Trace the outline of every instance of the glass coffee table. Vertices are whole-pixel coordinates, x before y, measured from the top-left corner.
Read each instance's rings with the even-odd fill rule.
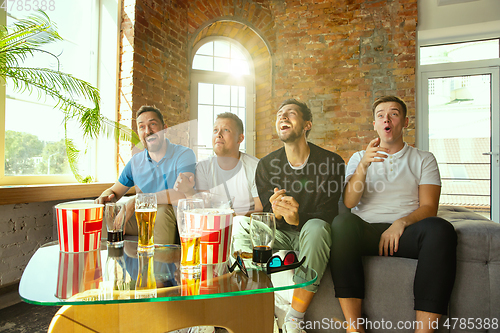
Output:
[[[316,281],[317,274],[314,270],[302,267],[292,271],[272,274],[289,274],[290,278],[281,278],[279,286],[273,284],[269,275],[259,269],[248,267],[248,278],[237,268],[230,274],[226,264],[212,265],[203,265],[201,275],[184,274],[180,272],[180,245],[155,245],[154,255],[137,254],[137,242],[126,241],[122,250],[107,247],[107,241],[101,242],[100,250],[80,253],[60,253],[57,241],[46,244],[39,248],[30,260],[22,276],[19,287],[19,294],[25,302],[40,305],[62,306],[51,322],[48,332],[166,332],[192,326],[218,326],[236,333],[272,332],[274,317],[274,291],[304,287]]]

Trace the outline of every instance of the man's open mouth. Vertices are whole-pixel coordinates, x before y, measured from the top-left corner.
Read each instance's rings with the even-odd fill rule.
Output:
[[[155,141],[157,138],[157,136],[156,135],[153,135],[146,137],[147,138],[145,139],[147,143]]]
[[[392,129],[388,126],[383,129],[387,132],[388,132]]]
[[[280,126],[280,130],[285,130],[291,128],[290,125],[286,124],[281,124]]]

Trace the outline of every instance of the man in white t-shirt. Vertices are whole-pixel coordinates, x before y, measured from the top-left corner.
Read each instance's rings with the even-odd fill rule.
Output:
[[[372,109],[374,117],[373,125],[379,137],[370,142],[365,151],[355,153],[351,158],[346,169],[346,182],[343,199],[347,208],[352,208],[352,212],[337,216],[332,223],[332,242],[330,264],[336,296],[339,300],[347,323],[353,323],[346,332],[364,332],[364,327],[357,325],[361,316],[361,306],[364,295],[364,275],[362,261],[362,255],[379,255],[405,257],[419,260],[414,282],[416,320],[421,323],[418,332],[433,332],[434,323],[446,312],[455,278],[456,268],[456,252],[457,236],[452,224],[436,216],[441,188],[441,181],[436,161],[432,153],[419,150],[409,146],[403,141],[403,130],[408,126],[407,109],[406,104],[400,99],[394,96],[386,96],[377,99],[373,104]]]
[[[214,124],[212,138],[212,144],[215,155],[205,160],[199,162],[196,167],[196,180],[195,185],[197,191],[207,191],[228,198],[228,200],[233,200],[232,205],[237,215],[248,215],[255,211],[262,211],[262,206],[258,194],[255,182],[255,171],[259,160],[255,157],[239,151],[240,145],[244,138],[243,123],[237,115],[227,112],[218,115]]]
[[[197,192],[209,192],[232,201],[232,206],[236,214],[233,218],[232,250],[240,248],[233,243],[238,239],[247,247],[249,242],[238,229],[249,224],[249,215],[256,211],[262,211],[262,205],[259,198],[255,182],[255,171],[259,160],[255,157],[239,151],[240,145],[244,139],[244,130],[242,121],[238,116],[229,112],[217,114],[212,133],[212,144],[215,155],[197,163],[196,168],[195,186],[196,191],[191,188],[192,179],[180,174],[174,188],[189,197],[193,196]],[[197,327],[179,331],[180,332],[213,332],[214,327]]]

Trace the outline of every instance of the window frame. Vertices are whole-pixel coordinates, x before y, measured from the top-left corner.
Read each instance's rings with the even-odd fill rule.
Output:
[[[113,120],[118,119],[118,97],[119,57],[121,14],[121,3],[111,0],[89,0],[92,6],[92,19],[96,24],[92,24],[92,31],[97,36],[93,48],[93,61],[96,70],[91,74],[91,83],[101,90],[101,114]],[[0,186],[15,186],[65,184],[77,183],[73,175],[49,175],[5,176],[5,131],[6,91],[5,84],[0,87],[0,148]],[[99,137],[99,146],[96,139],[89,144],[93,162],[89,173],[96,182],[102,181],[107,182],[116,180],[118,171],[117,162],[117,145],[112,138]],[[0,23],[6,25],[7,13],[4,9],[0,9]],[[112,165],[108,168],[99,168],[98,165]],[[108,33],[114,29],[117,35]]]
[[[202,39],[195,44],[192,50],[189,67],[190,71],[190,105],[190,119],[194,120],[198,120],[198,83],[246,86],[245,141],[246,145],[245,150],[247,154],[255,156],[255,139],[256,135],[255,128],[255,73],[253,60],[247,49],[237,41],[231,38],[220,36],[210,36]],[[249,75],[244,75],[234,76],[229,73],[194,69],[192,67],[194,58],[198,49],[207,43],[216,41],[227,41],[237,46],[240,52],[244,55],[249,66]],[[194,135],[194,142],[191,142],[191,146],[195,151],[197,155],[197,142],[198,130]]]

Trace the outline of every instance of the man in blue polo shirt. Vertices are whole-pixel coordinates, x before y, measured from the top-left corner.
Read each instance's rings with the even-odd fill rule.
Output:
[[[103,192],[96,202],[101,203],[119,200],[131,187],[135,186],[136,193],[156,193],[158,206],[154,235],[154,241],[158,244],[171,244],[175,242],[176,230],[176,219],[172,205],[177,203],[179,199],[185,198],[184,194],[174,188],[177,177],[185,178],[184,185],[194,187],[194,179],[196,160],[194,152],[189,148],[171,143],[165,136],[166,126],[161,112],[157,108],[150,106],[143,106],[138,110],[136,119],[139,138],[146,149],[134,155],[125,167],[116,183],[110,188]],[[127,220],[124,232],[130,235],[137,235],[137,226],[135,218],[132,218],[135,206],[135,197],[127,202]]]

